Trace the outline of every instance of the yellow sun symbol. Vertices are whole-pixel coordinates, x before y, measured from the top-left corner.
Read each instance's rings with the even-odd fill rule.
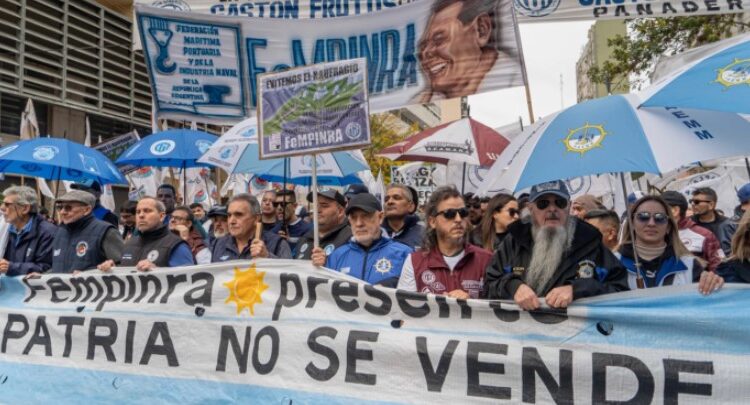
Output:
[[[224,303],[235,302],[237,305],[237,314],[241,313],[243,309],[247,308],[252,316],[254,313],[254,305],[262,303],[261,294],[270,287],[264,281],[265,272],[256,272],[256,266],[254,263],[248,270],[243,271],[235,267],[233,279],[223,284],[229,291],[229,296]]]

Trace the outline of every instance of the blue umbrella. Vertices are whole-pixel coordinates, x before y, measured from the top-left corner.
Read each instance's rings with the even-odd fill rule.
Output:
[[[641,100],[632,95],[623,96],[617,95],[584,102],[542,119],[516,137],[497,159],[477,191],[482,194],[492,189],[518,190],[545,182],[605,173],[641,172],[664,173],[692,162],[750,154],[750,123],[738,114],[714,111],[667,108],[636,108]]]
[[[173,167],[184,168],[201,166],[206,167],[211,166],[197,161],[219,137],[204,132],[185,129],[175,129],[160,132],[147,136],[129,148],[117,159],[116,164],[121,165],[129,164],[140,167],[146,166],[161,167]]]
[[[750,33],[697,48],[674,56],[664,61],[664,66],[674,66],[678,67],[641,93],[642,107],[678,107],[750,114]]]
[[[94,180],[102,184],[128,184],[127,180],[113,163],[102,153],[84,145],[60,138],[43,137],[30,140],[22,140],[0,148],[0,172],[43,178],[51,180],[68,180],[78,182],[83,182],[87,180]]]

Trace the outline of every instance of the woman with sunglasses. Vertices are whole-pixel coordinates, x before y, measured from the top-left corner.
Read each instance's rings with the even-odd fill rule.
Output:
[[[618,253],[619,258],[628,271],[628,284],[631,289],[638,289],[634,252],[635,247],[640,265],[640,274],[646,288],[687,284],[698,282],[699,291],[705,295],[717,290],[723,285],[724,280],[714,273],[706,271],[700,261],[689,252],[679,238],[678,227],[671,215],[668,204],[661,197],[648,195],[641,198],[633,204],[629,219],[624,227],[624,238]],[[630,226],[633,226],[635,244],[631,236]]]
[[[211,263],[211,251],[206,246],[205,241],[208,235],[197,220],[195,219],[191,209],[186,206],[180,206],[175,208],[170,218],[169,227],[170,231],[175,233],[188,243],[194,258],[197,264],[206,264]]]
[[[724,278],[726,282],[735,283],[750,283],[750,210],[747,210],[742,216],[731,243],[731,252],[729,260],[719,265],[717,269],[717,273]]]
[[[520,213],[518,203],[512,195],[500,193],[496,195],[489,200],[487,208],[479,225],[470,233],[470,243],[490,251],[495,251],[507,234],[508,226],[518,219]]]

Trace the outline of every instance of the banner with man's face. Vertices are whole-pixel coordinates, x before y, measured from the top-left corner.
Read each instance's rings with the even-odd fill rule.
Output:
[[[142,6],[137,7],[137,19],[159,117],[231,124],[255,114],[258,75],[317,63],[365,57],[367,61],[370,107],[374,112],[505,88],[523,85],[515,25],[510,0],[426,0],[371,14],[323,20],[295,20],[268,18],[217,17]],[[331,12],[321,7],[319,13]]]

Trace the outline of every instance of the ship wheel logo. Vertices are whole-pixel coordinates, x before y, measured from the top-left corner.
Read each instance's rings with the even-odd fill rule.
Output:
[[[562,141],[565,145],[567,151],[581,154],[581,156],[587,152],[595,148],[601,147],[602,142],[609,133],[606,132],[603,125],[592,125],[587,123],[581,127],[569,130],[568,134]]]

